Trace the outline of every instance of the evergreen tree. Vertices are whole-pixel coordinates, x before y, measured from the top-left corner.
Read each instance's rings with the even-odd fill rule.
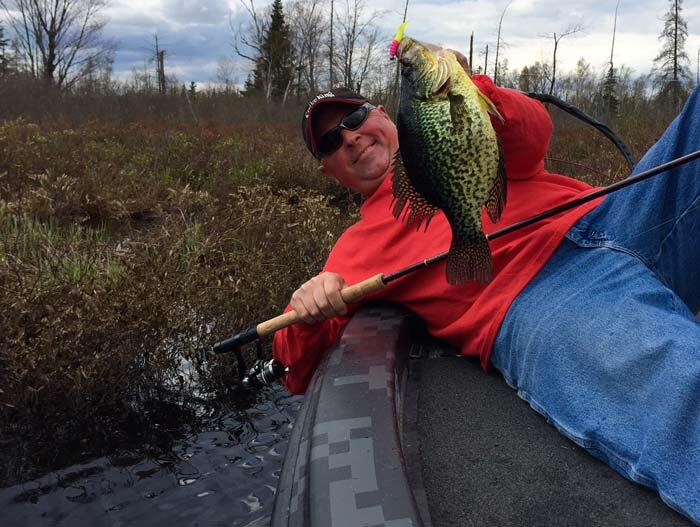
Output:
[[[528,66],[524,66],[521,71],[518,77],[518,88],[523,91],[528,92],[532,92],[530,77],[530,72]]]
[[[679,103],[686,89],[683,85],[684,81],[690,81],[689,64],[689,59],[685,49],[685,45],[688,34],[687,23],[682,17],[682,0],[669,0],[669,10],[664,17],[664,28],[658,39],[663,43],[661,51],[654,61],[655,84],[661,96],[670,98],[675,103]]]
[[[264,95],[266,99],[284,99],[291,91],[294,78],[293,71],[293,52],[290,31],[284,17],[282,0],[274,0],[272,4],[269,24],[263,36],[263,41],[260,48],[261,52],[251,77],[246,81],[244,94],[258,93]]]
[[[256,68],[253,72],[249,73],[244,84],[243,90],[240,92],[245,96],[254,94],[257,90],[256,89],[256,85],[255,72],[258,68],[256,64]]]
[[[603,80],[602,95],[604,110],[609,118],[614,118],[618,116],[619,108],[619,100],[617,94],[617,82],[616,69],[610,66]]]

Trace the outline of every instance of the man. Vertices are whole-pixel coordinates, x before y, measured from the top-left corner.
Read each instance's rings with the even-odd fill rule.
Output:
[[[629,478],[657,489],[668,504],[700,522],[700,334],[700,327],[692,315],[700,309],[700,241],[700,169],[693,163],[490,242],[495,278],[488,284],[470,283],[456,287],[446,284],[444,262],[392,283],[371,297],[401,303],[425,319],[430,333],[451,343],[465,355],[479,355],[483,367],[494,365],[517,392],[567,436]],[[447,250],[452,235],[443,214],[436,215],[426,232],[411,228],[391,216],[391,163],[398,146],[397,130],[384,109],[345,89],[316,96],[308,105],[302,124],[307,147],[320,160],[320,171],[365,196],[360,220],[340,237],[321,272],[293,293],[290,305],[305,322],[275,334],[274,356],[293,369],[285,382],[292,392],[303,393],[323,353],[338,339],[357,305],[345,305],[339,293],[343,287],[382,272],[390,272]],[[509,199],[498,225],[483,217],[487,234],[591,190],[587,184],[544,171],[544,158],[553,126],[543,106],[516,91],[496,87],[486,76],[473,76],[473,80],[506,120],[492,123],[504,147]],[[639,172],[700,148],[700,94],[696,90],[681,114],[635,169]]]

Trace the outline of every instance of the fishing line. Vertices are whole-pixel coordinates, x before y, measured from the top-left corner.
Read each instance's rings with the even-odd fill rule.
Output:
[[[397,62],[396,66],[395,85],[395,101],[396,113],[393,119],[396,123],[398,116],[400,101],[400,78],[401,72],[400,67],[400,63]],[[403,13],[402,24],[406,23],[406,19],[409,2],[409,0],[406,0]]]

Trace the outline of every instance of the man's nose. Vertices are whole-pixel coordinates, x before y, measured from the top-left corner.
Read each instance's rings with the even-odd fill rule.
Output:
[[[342,131],[343,141],[346,147],[351,147],[358,143],[360,139],[360,135],[358,130],[348,130],[346,129]]]

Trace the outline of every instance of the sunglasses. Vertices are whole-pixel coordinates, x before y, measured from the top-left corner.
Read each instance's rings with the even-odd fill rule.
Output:
[[[336,151],[341,146],[343,141],[342,136],[342,130],[358,130],[366,120],[371,110],[377,108],[369,103],[364,103],[341,120],[340,124],[328,131],[321,137],[317,143],[317,157],[319,160],[324,156],[328,155]]]

